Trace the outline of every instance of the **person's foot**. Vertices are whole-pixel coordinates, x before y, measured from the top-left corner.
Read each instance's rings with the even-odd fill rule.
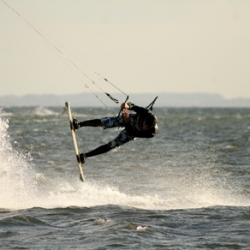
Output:
[[[86,156],[84,153],[81,153],[79,154],[81,163],[84,164],[86,160],[87,157]]]
[[[73,120],[72,124],[74,129],[76,130],[76,129],[80,128],[80,123],[77,119],[73,119]]]

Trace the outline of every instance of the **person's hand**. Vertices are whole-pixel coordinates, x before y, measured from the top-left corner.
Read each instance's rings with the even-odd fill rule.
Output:
[[[122,103],[121,106],[121,110],[125,110],[129,109],[129,105],[126,103]]]
[[[122,116],[125,123],[128,123],[129,121],[129,113],[125,110],[124,109]]]

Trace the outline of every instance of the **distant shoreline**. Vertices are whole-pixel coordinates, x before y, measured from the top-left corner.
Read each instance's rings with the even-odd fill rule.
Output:
[[[131,94],[129,100],[131,102],[143,106],[147,106],[156,96],[160,96],[159,97],[155,104],[155,107],[243,107],[250,108],[250,98],[237,98],[227,99],[218,94],[196,93],[181,94],[173,93],[161,93],[157,94],[147,93],[141,94]],[[25,95],[21,96],[11,95],[0,96],[0,107],[12,107],[35,106],[42,106],[46,107],[59,106],[64,106],[64,103],[67,101],[71,102],[71,106],[82,107],[102,107],[104,106],[99,99],[100,99],[109,107],[117,107],[117,104],[111,101],[107,96],[102,93],[97,93],[97,97],[91,93],[79,93],[81,94],[59,95],[50,94],[38,95],[33,94]],[[126,97],[119,93],[114,93],[113,96],[118,99],[120,103],[124,102]]]

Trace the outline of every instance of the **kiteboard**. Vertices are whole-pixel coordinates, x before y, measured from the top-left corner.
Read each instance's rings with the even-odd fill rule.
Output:
[[[69,119],[70,123],[70,127],[72,135],[74,147],[79,168],[80,172],[80,179],[83,183],[84,181],[84,176],[82,162],[80,160],[80,154],[78,148],[76,137],[76,132],[73,126],[73,121],[71,109],[70,104],[69,102],[66,102],[65,105],[68,111]]]

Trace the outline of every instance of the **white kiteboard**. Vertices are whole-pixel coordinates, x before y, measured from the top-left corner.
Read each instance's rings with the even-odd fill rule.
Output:
[[[73,120],[71,111],[70,104],[69,102],[66,102],[65,105],[68,111],[69,119],[70,123],[70,127],[72,134],[73,142],[75,150],[77,160],[80,172],[80,180],[84,182],[84,177],[83,168],[82,164],[80,160],[80,154],[78,148],[76,137],[76,132],[73,126]]]

